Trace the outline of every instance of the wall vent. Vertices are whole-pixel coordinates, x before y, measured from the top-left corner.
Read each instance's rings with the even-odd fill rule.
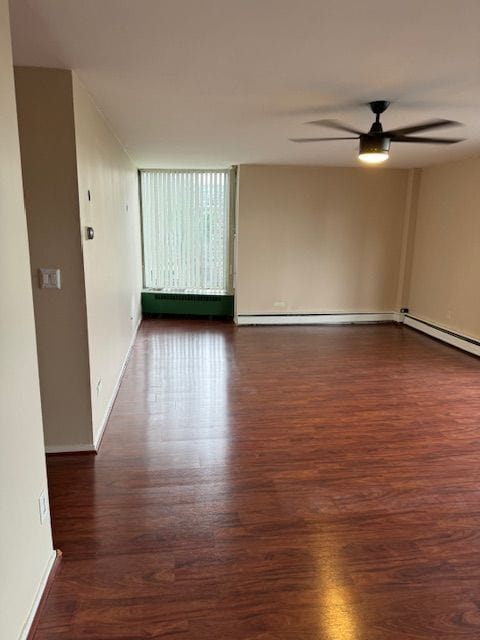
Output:
[[[155,300],[167,300],[207,302],[217,301],[221,301],[224,296],[220,295],[191,294],[173,293],[159,293],[154,294]]]

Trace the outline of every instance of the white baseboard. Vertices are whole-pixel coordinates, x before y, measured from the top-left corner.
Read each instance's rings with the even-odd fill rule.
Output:
[[[57,555],[55,550],[52,550],[51,554],[47,562],[47,564],[37,589],[32,606],[19,638],[19,640],[27,640],[30,630],[40,603],[51,572],[55,562]]]
[[[239,325],[320,325],[343,324],[378,322],[401,322],[403,314],[392,312],[384,312],[374,313],[316,314],[296,314],[254,315],[238,315],[235,322]]]
[[[100,428],[94,438],[94,444],[93,449],[97,452],[99,447],[115,401],[120,387],[127,364],[136,339],[137,335],[142,319],[141,315],[132,336],[131,341],[121,367],[118,378],[108,405]]]
[[[62,445],[46,446],[44,451],[48,454],[64,453],[97,452],[102,438],[120,386],[128,360],[135,342],[142,318],[140,317],[132,336],[131,341],[121,367],[118,378],[108,405],[100,428],[94,438],[94,442],[86,444]]]
[[[431,324],[420,320],[410,316],[405,316],[403,321],[405,325],[409,326],[444,342],[454,346],[477,356],[480,356],[480,345],[475,340],[455,334],[446,329],[439,327],[432,326]]]
[[[76,444],[74,445],[61,445],[45,446],[45,451],[47,454],[64,453],[95,452],[96,450],[94,444]]]

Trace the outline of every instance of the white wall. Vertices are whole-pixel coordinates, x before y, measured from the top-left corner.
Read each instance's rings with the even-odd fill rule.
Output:
[[[0,574],[0,635],[3,640],[19,639],[45,572],[53,558],[50,524],[48,518],[41,526],[39,516],[38,497],[47,484],[45,468],[39,386],[26,222],[23,199],[17,121],[16,114],[7,1],[0,0],[0,266],[3,275],[0,322]]]
[[[100,435],[122,368],[125,358],[141,316],[140,297],[142,284],[141,265],[140,217],[139,213],[137,172],[125,151],[79,80],[73,75],[73,92],[78,176],[86,293],[91,393],[94,439]],[[95,237],[92,241],[85,238],[85,226],[93,226]],[[87,199],[89,190],[92,200]]]

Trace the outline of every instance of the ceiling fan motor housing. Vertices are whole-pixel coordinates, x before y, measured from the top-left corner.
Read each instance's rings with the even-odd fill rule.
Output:
[[[389,153],[391,140],[388,136],[371,135],[367,134],[361,134],[360,137],[359,154],[374,154]]]

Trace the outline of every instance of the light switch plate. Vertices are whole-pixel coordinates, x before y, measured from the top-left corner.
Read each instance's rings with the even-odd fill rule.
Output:
[[[39,276],[40,288],[48,288],[61,289],[61,280],[60,269],[55,269],[39,268]]]

